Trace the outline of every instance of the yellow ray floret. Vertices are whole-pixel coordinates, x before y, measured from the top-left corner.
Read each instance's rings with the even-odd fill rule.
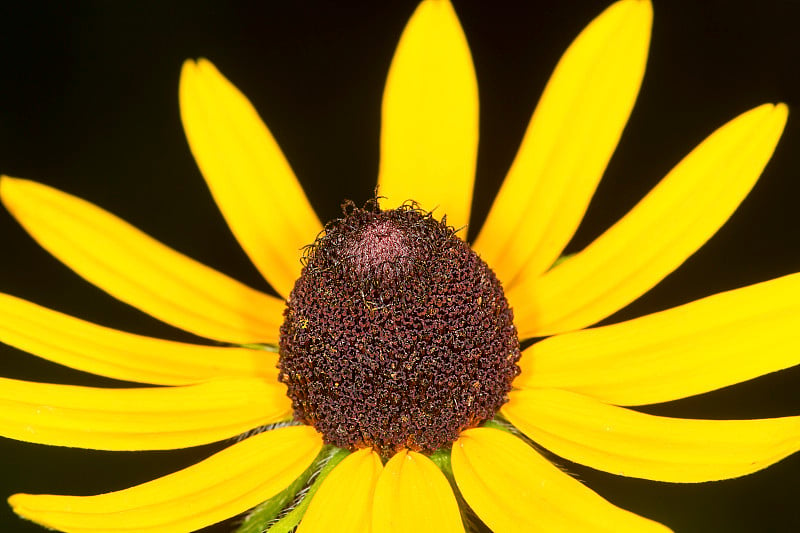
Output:
[[[444,475],[428,457],[412,451],[404,450],[394,455],[387,463],[380,476],[376,485],[372,510],[372,531],[386,533],[405,533],[411,531],[418,533],[458,533],[464,531],[458,506],[453,491]]]
[[[434,210],[438,217],[446,215],[448,224],[459,229],[469,223],[478,143],[478,93],[473,65],[466,38],[449,0],[428,0],[421,3],[410,20],[401,38],[390,68],[383,99],[378,194],[387,198],[383,202],[384,208],[392,208],[408,200],[416,200],[425,210]]]
[[[89,497],[16,494],[8,499],[16,513],[51,528],[70,533],[188,533],[238,514],[270,498],[284,489],[310,465],[322,447],[322,441],[311,427],[295,426],[270,431],[251,437],[224,450],[197,464],[167,476],[125,490]]]
[[[670,530],[662,525],[616,507],[579,482],[563,472],[518,438],[504,431],[485,428],[466,430],[453,445],[452,454],[453,473],[460,492],[477,515],[496,533],[550,533],[556,531],[571,531],[591,533],[665,533]]]
[[[556,388],[570,390],[616,405],[640,405],[670,401],[714,390],[799,364],[800,360],[800,273],[712,296],[676,308],[617,324],[550,337],[526,349],[520,362],[522,373],[513,383],[517,388]]]
[[[529,389],[510,393],[508,402],[502,409],[503,415],[531,439],[553,452],[569,460],[618,475],[673,482],[699,482],[733,478],[763,469],[800,449],[800,416],[757,420],[694,420],[654,416],[607,404],[572,392],[553,389]]]
[[[652,21],[652,7],[649,1],[627,0],[611,5],[581,33],[561,58],[537,106],[515,159],[475,244],[475,249],[492,267],[507,289],[526,279],[535,278],[552,265],[573,235],[584,214],[618,142],[636,100],[644,73]]]
[[[516,286],[507,293],[522,337],[549,335],[586,327],[608,316],[642,295],[679,266],[711,237],[731,215],[753,186],[770,158],[786,123],[787,109],[785,105],[764,104],[741,115],[717,130],[687,156],[642,200],[623,218],[583,250],[553,268],[541,277]]]
[[[325,479],[314,496],[298,528],[296,533],[314,533],[318,532],[343,533],[369,531],[372,519],[371,510],[375,486],[383,468],[381,461],[378,455],[370,449],[361,449],[349,455],[336,466]]]
[[[234,343],[276,342],[282,318],[283,301],[250,288],[167,247],[111,214],[88,202],[39,183],[5,176],[0,181],[0,197],[7,208],[39,244],[85,279],[117,298],[165,322],[207,338]]]
[[[0,378],[0,436],[43,444],[109,450],[148,450],[181,448],[199,445],[234,437],[254,428],[288,418],[291,414],[291,404],[285,394],[285,387],[277,382],[269,383],[257,378],[228,379],[187,386],[155,388],[111,389],[37,383]]]
[[[279,294],[287,297],[300,273],[301,248],[311,242],[321,229],[321,224],[278,145],[252,105],[208,60],[184,62],[179,89],[181,117],[191,150],[215,200],[233,233],[254,264]]]
[[[121,380],[160,385],[183,385],[221,377],[247,376],[259,377],[269,381],[277,381],[277,353],[233,347],[215,347],[176,342],[131,334],[90,323],[34,304],[6,294],[0,294],[0,341],[43,358],[71,368]]]

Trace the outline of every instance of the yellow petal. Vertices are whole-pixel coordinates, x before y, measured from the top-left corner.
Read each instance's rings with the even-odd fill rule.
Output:
[[[321,532],[334,533],[368,532],[372,521],[371,512],[375,487],[383,467],[378,455],[370,449],[361,449],[349,455],[336,466],[325,479],[314,496],[298,528],[297,533]]]
[[[673,482],[701,482],[737,477],[763,469],[800,449],[800,417],[747,420],[699,420],[658,417],[607,404],[576,393],[553,389],[530,389],[509,393],[509,401],[502,409],[502,413],[519,429],[538,444],[569,460],[618,475]]]
[[[132,334],[96,325],[34,304],[0,292],[0,341],[56,363],[87,372],[126,381],[163,385],[178,385],[194,383],[215,378],[238,376],[257,376],[269,381],[277,381],[277,353],[243,348],[206,346],[169,341]]]
[[[608,316],[642,295],[679,266],[712,236],[730,216],[755,183],[772,154],[786,122],[787,110],[785,105],[766,104],[740,115],[716,131],[688,155],[642,200],[624,217],[586,248],[558,265],[541,277],[519,285],[507,293],[514,310],[521,337],[541,336],[583,328]]]
[[[385,466],[377,482],[372,511],[372,532],[377,533],[404,533],[412,531],[419,533],[443,533],[464,531],[457,502],[449,483],[437,466],[428,458],[416,452],[403,450],[392,457]]]
[[[206,59],[196,62],[189,60],[184,63],[180,84],[180,108],[183,125],[191,150],[216,202],[235,236],[252,261],[279,294],[287,297],[300,273],[301,249],[314,241],[321,228],[321,224],[278,145],[250,102]]]
[[[0,436],[42,444],[109,450],[148,450],[181,448],[205,444],[236,436],[254,428],[288,418],[291,414],[291,406],[283,385],[277,382],[269,383],[257,378],[244,378],[214,381],[195,385],[158,388],[108,389],[36,383],[0,378]]]
[[[486,428],[466,430],[453,445],[451,458],[454,476],[459,489],[467,502],[480,518],[495,533],[574,531],[586,532],[629,533],[668,532],[668,528],[615,506],[557,468],[518,438],[504,431]]]
[[[518,388],[564,388],[616,405],[640,405],[675,400],[727,386],[765,374],[800,364],[800,273],[747,287],[719,294],[676,308],[618,324],[559,335],[541,341],[526,350],[520,363],[523,372],[513,383]]]
[[[409,21],[401,38],[390,69],[383,98],[379,181],[378,194],[387,198],[381,202],[383,208],[392,208],[408,200],[416,200],[424,210],[435,210],[438,218],[446,214],[448,224],[456,228],[466,226],[469,221],[478,144],[478,101],[477,84],[467,41],[453,8],[448,0],[424,0]]]
[[[492,267],[507,288],[528,278],[535,278],[552,265],[577,229],[619,139],[633,107],[645,70],[652,18],[652,7],[648,0],[624,0],[611,5],[581,33],[562,57],[546,87],[529,125],[517,155],[475,244],[475,249]]]
[[[279,300],[248,287],[167,247],[111,214],[83,200],[36,182],[3,176],[0,182],[0,196],[4,204],[38,243],[81,276],[113,296],[165,322],[204,337],[232,343],[277,342],[284,304]]]
[[[292,426],[262,433],[235,444],[199,463],[167,476],[125,490],[89,497],[16,494],[8,499],[17,514],[51,528],[72,533],[113,533],[117,532],[158,533],[188,533],[239,514],[280,492],[309,467],[323,446],[321,440],[312,427]]]

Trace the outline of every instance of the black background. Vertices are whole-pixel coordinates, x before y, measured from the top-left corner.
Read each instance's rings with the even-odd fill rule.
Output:
[[[95,202],[178,250],[256,287],[268,289],[231,237],[190,156],[179,122],[177,87],[181,63],[186,57],[207,57],[251,98],[283,148],[322,220],[337,216],[341,199],[366,200],[373,190],[378,156],[379,111],[384,79],[398,37],[416,2],[372,3],[306,1],[249,4],[84,2],[66,7],[53,2],[0,7],[0,172],[39,180]],[[633,115],[588,214],[569,250],[578,250],[628,210],[675,163],[712,130],[739,113],[764,102],[785,101],[795,113],[800,109],[800,48],[796,42],[800,2],[789,0],[755,2],[657,0],[648,70]],[[475,235],[515,151],[544,83],[564,48],[607,2],[483,2],[455,1],[476,62],[481,102],[481,141],[471,238]],[[798,195],[800,137],[797,116],[790,113],[788,128],[760,183],[724,228],[707,245],[653,291],[612,318],[621,319],[659,310],[713,293],[800,270]],[[733,481],[693,485],[664,484],[616,477],[573,464],[567,468],[613,502],[684,532],[723,531],[794,531],[800,529],[800,455],[759,473]],[[88,494],[123,488],[192,464],[225,444],[171,452],[115,453],[52,448],[0,439],[0,496],[22,491]],[[128,331],[185,340],[195,339],[114,300],[70,272],[31,241],[5,211],[0,212],[0,290],[77,316]],[[650,408],[649,412],[689,417],[740,418],[800,414],[800,371],[794,369],[695,398]],[[120,384],[58,367],[0,345],[0,372],[4,377],[105,386]],[[0,531],[42,531],[38,527],[18,521],[8,509],[0,505]]]

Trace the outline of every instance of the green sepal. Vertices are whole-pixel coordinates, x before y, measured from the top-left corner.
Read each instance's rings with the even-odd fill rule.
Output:
[[[449,480],[453,479],[451,460],[451,451],[450,446],[446,448],[441,448],[437,450],[429,457],[444,474]]]
[[[451,459],[452,446],[448,446],[437,450],[429,457],[445,476],[456,498],[461,516],[462,523],[465,525],[465,530],[470,533],[488,530],[479,526],[479,520],[469,506],[461,493],[453,474]]]
[[[276,522],[274,522],[267,530],[260,530],[270,533],[288,533],[294,530],[304,515],[314,495],[327,476],[350,452],[345,449],[329,447],[329,451],[319,472],[299,503]]]
[[[235,532],[238,533],[263,533],[271,522],[290,504],[294,501],[297,495],[307,484],[312,475],[319,470],[320,466],[329,456],[331,447],[325,446],[311,465],[285,489],[271,498],[265,501],[250,511],[244,521]]]
[[[573,254],[566,254],[558,257],[550,268],[551,269],[555,267],[560,265],[562,263],[575,256],[577,254],[571,253]]]
[[[239,347],[276,353],[279,351],[279,347],[276,345],[270,344],[250,343],[245,344],[237,344]]]
[[[501,430],[510,433],[514,434],[514,432],[509,424],[505,420],[500,418],[496,414],[496,417],[483,423],[481,427]]]

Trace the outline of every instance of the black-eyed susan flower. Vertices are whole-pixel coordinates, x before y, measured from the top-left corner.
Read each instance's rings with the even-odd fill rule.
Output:
[[[92,324],[8,295],[0,295],[0,340],[40,357],[95,374],[152,386],[110,390],[0,379],[0,435],[45,444],[107,450],[176,449],[248,435],[194,466],[125,490],[88,497],[16,494],[8,501],[19,515],[63,532],[191,531],[253,509],[243,529],[282,531],[463,531],[466,506],[493,531],[667,531],[666,527],[616,507],[544,458],[531,442],[565,459],[615,474],[675,483],[733,478],[764,468],[800,449],[800,417],[753,420],[687,420],[647,415],[627,407],[685,398],[797,364],[799,277],[787,276],[622,323],[587,329],[642,295],[680,265],[724,223],[752,187],[773,152],[786,122],[786,106],[766,104],[744,113],[712,133],[623,218],[578,254],[559,258],[581,220],[629,116],[644,73],[652,9],[648,1],[620,0],[593,21],[564,54],[547,86],[504,183],[475,242],[468,246],[459,233],[469,218],[477,148],[477,87],[467,43],[451,5],[443,0],[425,0],[408,23],[392,63],[384,97],[378,199],[361,208],[347,203],[343,217],[322,227],[279,148],[247,99],[206,60],[186,62],[180,84],[181,113],[190,147],[220,209],[242,247],[283,300],[249,288],[161,244],[98,207],[38,183],[3,176],[0,193],[4,205],[42,246],[79,274],[117,298],[165,322],[219,343],[211,347],[144,337]],[[520,351],[520,340],[541,339]]]

